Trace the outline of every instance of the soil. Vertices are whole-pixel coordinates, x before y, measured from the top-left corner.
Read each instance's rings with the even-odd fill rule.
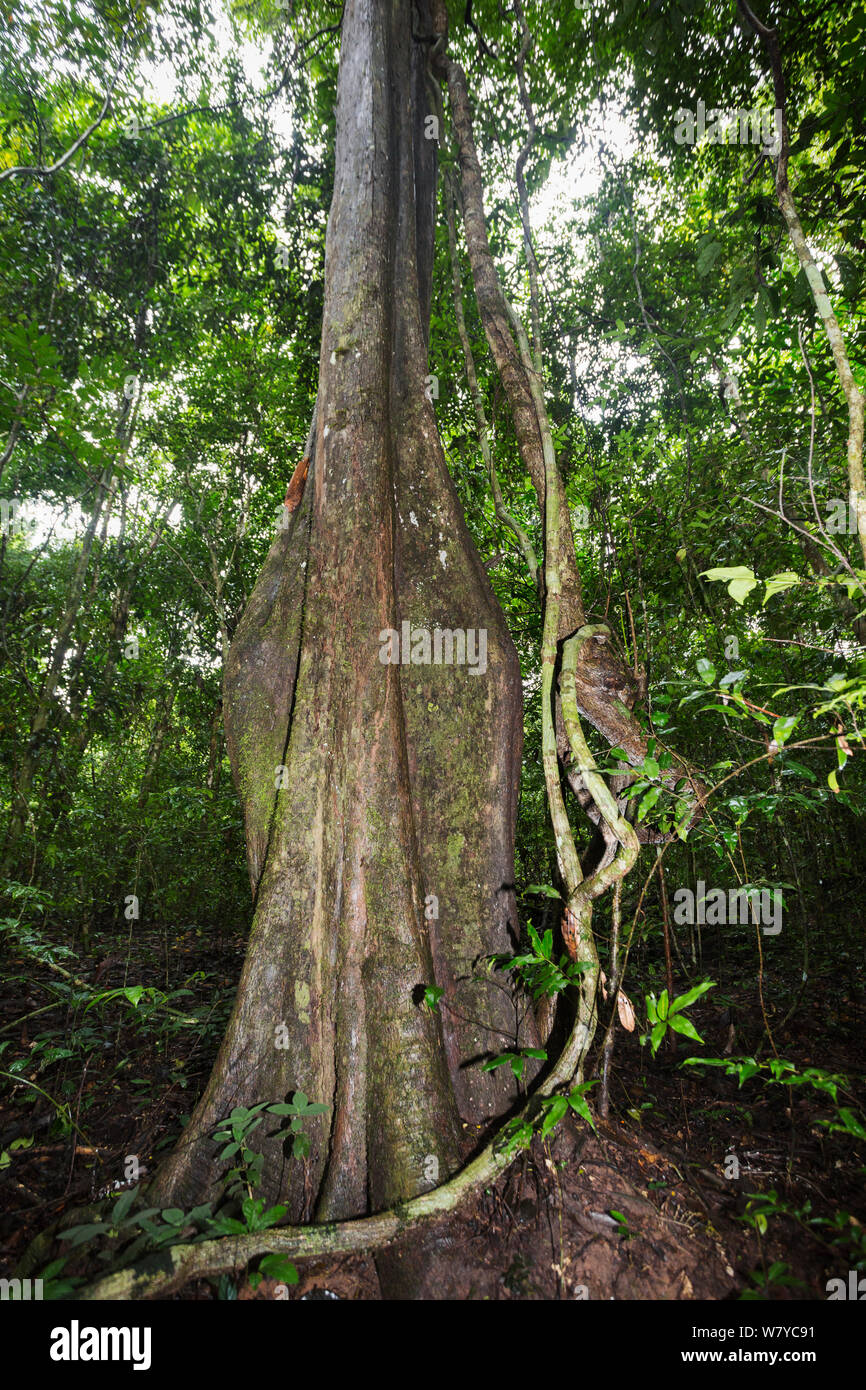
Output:
[[[789,1089],[752,1080],[743,1085],[717,1070],[680,1065],[686,1055],[703,1050],[683,1039],[676,1055],[664,1047],[654,1060],[635,1034],[618,1032],[609,1117],[594,1134],[578,1117],[564,1121],[550,1140],[521,1154],[497,1184],[424,1233],[428,1264],[421,1295],[431,1299],[494,1300],[572,1299],[737,1300],[745,1294],[773,1299],[827,1299],[826,1280],[846,1276],[852,1260],[845,1233],[861,1239],[866,1212],[861,1145],[822,1126],[834,1113],[828,1098],[808,1088]],[[186,986],[192,993],[171,1002],[179,1012],[206,1005],[205,1025],[160,1034],[154,1023],[144,1029],[126,1004],[76,1014],[75,1027],[92,1027],[83,1077],[79,1054],[24,1073],[72,1114],[78,1129],[64,1133],[51,1102],[22,1082],[6,1084],[0,1106],[0,1151],[10,1155],[0,1174],[0,1270],[9,1275],[31,1239],[70,1208],[85,1206],[124,1181],[125,1164],[135,1154],[144,1178],[178,1135],[211,1068],[243,957],[245,939],[171,928],[169,932],[136,932],[133,957],[125,935],[95,957],[63,965],[103,992],[136,982],[166,991]],[[829,977],[818,979],[775,1041],[780,1053],[802,1067],[815,1064],[854,1076],[860,1063],[864,1001]],[[47,967],[12,958],[0,989],[0,1042],[11,1041],[0,1057],[2,1071],[29,1054],[38,1060],[40,1038],[61,1049],[74,1020],[64,1020],[64,1006],[22,1022],[22,1017],[50,1002],[59,977]],[[299,1284],[279,1287],[272,1281],[190,1285],[178,1298],[381,1299],[375,1258],[354,1256],[299,1262]],[[752,984],[731,1013],[703,1001],[689,1013],[707,1043],[706,1055],[750,1051],[760,1037],[762,1016]],[[772,1215],[763,1236],[745,1219],[750,1193],[772,1191],[803,1219]],[[808,1223],[844,1211],[840,1232]],[[396,1259],[413,1260],[412,1238],[392,1246]],[[30,1147],[9,1150],[22,1136]]]

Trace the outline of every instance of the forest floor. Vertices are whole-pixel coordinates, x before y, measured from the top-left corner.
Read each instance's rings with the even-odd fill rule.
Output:
[[[582,1121],[566,1119],[549,1141],[521,1154],[496,1185],[427,1231],[425,1248],[434,1254],[425,1297],[470,1299],[739,1299],[745,1294],[772,1299],[826,1299],[828,1278],[846,1278],[866,1221],[866,1195],[856,1143],[821,1126],[834,1115],[831,1101],[814,1090],[738,1080],[719,1071],[680,1065],[685,1056],[702,1050],[682,1038],[676,1055],[664,1047],[654,1060],[635,1035],[619,1032],[609,1116],[594,1135]],[[9,1275],[31,1239],[69,1209],[85,1206],[123,1182],[129,1157],[135,1156],[144,1178],[178,1136],[215,1057],[243,958],[245,942],[194,930],[179,934],[137,931],[131,948],[125,935],[64,967],[104,994],[135,983],[161,991],[177,1014],[197,1008],[201,1024],[187,1028],[146,995],[136,1008],[116,998],[66,1018],[66,1004],[45,1008],[69,984],[48,967],[13,957],[0,990],[0,1060],[5,1088],[0,1102],[0,1272]],[[815,1065],[856,1078],[862,1065],[864,999],[829,973],[814,980],[776,1046],[799,1067]],[[382,1295],[373,1256],[299,1262],[300,1283],[288,1289],[288,1298],[380,1299]],[[715,1057],[730,1043],[728,1012],[702,1000],[689,1013]],[[752,982],[735,1001],[738,1033],[733,1052],[748,1051],[761,1035],[761,1011]],[[246,1280],[227,1291],[203,1282],[185,1289],[184,1299],[273,1298],[272,1280],[252,1290]],[[778,1200],[762,1234],[748,1218],[749,1195],[773,1191]],[[808,1224],[837,1214],[838,1228]],[[727,1177],[734,1155],[740,1176]]]

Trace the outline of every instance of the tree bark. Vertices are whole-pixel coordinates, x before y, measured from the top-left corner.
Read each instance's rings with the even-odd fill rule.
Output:
[[[440,1183],[515,1100],[513,1077],[478,1069],[483,1056],[535,1040],[519,1023],[511,993],[478,966],[479,956],[508,949],[517,937],[512,855],[521,742],[521,683],[516,652],[465,523],[444,459],[426,383],[436,170],[436,142],[424,138],[426,46],[412,38],[413,7],[401,0],[348,0],[344,13],[337,107],[335,190],[328,224],[319,389],[302,500],[278,534],[233,640],[224,679],[227,744],[244,811],[255,918],[234,1012],[208,1087],[178,1148],[154,1180],[154,1198],[188,1204],[216,1193],[220,1170],[210,1135],[235,1105],[283,1098],[298,1089],[330,1109],[308,1129],[312,1149],[304,1163],[285,1158],[282,1143],[264,1135],[263,1197],[285,1201],[292,1220],[337,1220],[383,1209]],[[401,633],[405,621],[414,629],[486,633],[486,665],[425,664],[422,638],[401,647],[399,665],[382,661],[386,629]],[[418,999],[425,985],[444,991],[435,1011]],[[429,11],[421,4],[420,23],[429,32]]]

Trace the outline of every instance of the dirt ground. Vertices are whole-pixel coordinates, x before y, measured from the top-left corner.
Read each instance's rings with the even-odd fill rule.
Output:
[[[807,1221],[843,1208],[857,1231],[866,1219],[862,1160],[855,1142],[829,1136],[819,1122],[831,1112],[816,1093],[750,1082],[740,1091],[735,1078],[680,1065],[683,1056],[663,1051],[653,1061],[634,1035],[619,1034],[609,1121],[599,1123],[597,1137],[577,1117],[564,1121],[551,1140],[522,1154],[496,1185],[424,1233],[425,1270],[421,1296],[432,1299],[488,1300],[737,1299],[748,1289],[770,1299],[825,1299],[828,1278],[848,1275],[849,1252]],[[177,1009],[207,1002],[211,1011],[205,1028],[141,1033],[123,1010],[96,1015],[83,1078],[80,1058],[62,1059],[35,1082],[68,1103],[80,1129],[73,1137],[59,1133],[53,1107],[24,1083],[6,1087],[0,1109],[0,1152],[22,1135],[33,1140],[0,1170],[0,1270],[9,1275],[31,1238],[70,1208],[86,1205],[122,1179],[126,1156],[137,1154],[145,1177],[177,1134],[209,1072],[244,952],[241,937],[214,943],[196,933],[166,960],[162,933],[140,934],[134,969],[115,951],[75,967],[103,990],[131,981],[192,989]],[[821,980],[786,1032],[783,1056],[809,1066],[816,1027],[821,1027],[820,1065],[854,1074],[861,1063],[863,1000]],[[374,1256],[299,1262],[300,1283],[278,1291],[272,1281],[191,1285],[180,1298],[380,1300],[382,1292]],[[27,1054],[45,1027],[63,1033],[62,1010],[21,1023],[22,1016],[47,1002],[32,965],[13,961],[9,976],[31,973],[34,984],[5,983],[0,994],[0,1040],[12,1040],[0,1061],[3,1070]],[[749,1194],[771,1190],[808,1219],[774,1216],[763,1235],[744,1219]],[[726,1035],[728,1015],[703,1003],[691,1015],[712,1048]],[[755,1003],[745,998],[737,1012],[740,1052],[759,1032]],[[392,1247],[389,1262],[415,1259],[412,1243]],[[785,1265],[782,1282],[764,1280],[774,1263]],[[730,1154],[737,1158],[739,1178],[725,1177]]]

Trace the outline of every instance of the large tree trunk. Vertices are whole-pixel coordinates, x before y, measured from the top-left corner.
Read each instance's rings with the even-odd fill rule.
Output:
[[[285,1158],[282,1143],[264,1137],[263,1197],[286,1201],[293,1220],[342,1218],[383,1207],[442,1181],[515,1098],[508,1067],[482,1073],[483,1056],[532,1041],[501,978],[492,980],[478,958],[516,942],[512,852],[521,743],[521,681],[516,652],[461,513],[425,390],[436,177],[436,142],[425,139],[427,46],[412,38],[413,15],[429,33],[429,11],[406,0],[348,0],[344,14],[338,95],[335,188],[328,229],[319,391],[303,498],[276,539],[233,641],[224,681],[227,743],[244,809],[255,918],[236,1004],[211,1080],[180,1145],[154,1181],[157,1198],[188,1204],[214,1194],[220,1169],[210,1135],[234,1106],[284,1098],[298,1088],[330,1110],[311,1126],[312,1152],[304,1163]],[[417,628],[486,632],[486,664],[382,664],[383,632],[406,622]],[[436,1012],[420,1003],[419,988],[436,983],[444,992]]]

